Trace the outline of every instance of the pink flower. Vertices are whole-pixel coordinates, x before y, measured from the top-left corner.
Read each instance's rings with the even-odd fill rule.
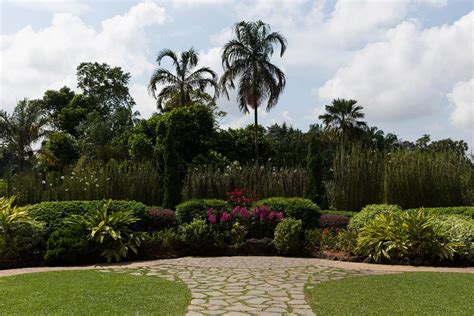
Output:
[[[242,218],[247,219],[250,215],[250,214],[247,209],[248,208],[243,207],[245,208],[241,208],[240,210],[240,214]]]
[[[235,215],[240,213],[241,212],[241,208],[238,206],[237,206],[233,208],[232,213]]]
[[[276,216],[278,220],[278,221],[282,221],[283,217],[283,213],[282,212],[278,212],[276,215]]]
[[[223,223],[224,223],[231,220],[232,219],[232,215],[226,212],[225,212],[221,215],[220,222]]]
[[[269,220],[271,220],[275,219],[276,215],[277,214],[273,211],[271,211],[268,217]]]
[[[213,214],[214,210],[214,208],[209,208],[207,212],[207,215],[210,216]]]
[[[217,221],[216,216],[212,214],[211,214],[208,216],[210,223],[215,224]]]

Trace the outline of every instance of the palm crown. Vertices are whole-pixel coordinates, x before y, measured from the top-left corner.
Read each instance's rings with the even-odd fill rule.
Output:
[[[154,72],[150,80],[148,87],[149,91],[157,101],[157,105],[160,110],[163,110],[163,102],[177,97],[179,106],[185,106],[191,104],[191,92],[197,90],[204,93],[206,88],[210,85],[214,90],[214,99],[218,96],[219,90],[216,73],[208,67],[202,67],[196,70],[195,69],[199,61],[198,53],[192,48],[187,51],[182,52],[178,58],[177,54],[171,50],[165,49],[159,52],[156,60],[159,66],[163,58],[167,57],[171,59],[175,68],[175,74],[164,68],[157,68]],[[160,84],[164,86],[158,93],[158,85]]]
[[[334,99],[331,104],[325,106],[326,114],[319,116],[328,129],[334,130],[336,133],[340,134],[344,137],[348,137],[359,131],[367,126],[366,122],[359,120],[364,118],[364,113],[362,113],[363,107],[357,104],[357,100]]]

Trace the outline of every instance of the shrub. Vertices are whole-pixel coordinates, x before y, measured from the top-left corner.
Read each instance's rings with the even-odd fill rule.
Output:
[[[433,220],[433,215],[421,209],[407,212],[402,212],[380,213],[366,224],[361,230],[358,237],[355,252],[364,256],[370,261],[381,262],[408,262],[418,264],[436,259],[452,259],[454,253],[453,244],[449,242],[447,238],[441,234]]]
[[[212,199],[194,199],[183,202],[176,207],[176,214],[177,220],[179,224],[188,223],[196,219],[206,219],[208,209],[212,208],[216,209],[220,209],[228,206],[227,202],[222,200]]]
[[[148,211],[149,225],[150,230],[158,230],[172,227],[176,226],[176,213],[172,210],[160,208],[152,208]]]
[[[359,213],[357,212],[346,211],[332,210],[321,210],[320,213],[323,214],[328,214],[339,215],[346,216],[350,218]]]
[[[341,230],[337,232],[336,248],[339,250],[348,253],[354,253],[357,245],[357,240],[358,234],[356,231],[350,230]]]
[[[180,226],[179,231],[180,236],[182,241],[187,249],[191,254],[203,254],[213,249],[214,247],[214,241],[210,227],[204,220],[200,219],[195,219],[191,222]]]
[[[353,216],[350,221],[348,225],[349,229],[358,231],[359,230],[372,219],[374,218],[379,214],[389,214],[393,212],[401,212],[401,208],[397,205],[381,204],[372,204],[365,207],[358,213]]]
[[[313,229],[309,229],[305,231],[304,241],[305,245],[305,249],[310,253],[312,253],[319,250],[321,246],[322,230],[314,228]]]
[[[293,218],[284,218],[277,226],[275,230],[275,235],[273,243],[275,247],[280,254],[289,255],[293,255],[298,254],[301,250],[300,240],[303,230],[303,224],[302,220],[297,220]]]
[[[106,201],[102,200],[96,200],[92,201],[72,201],[50,202],[44,202],[31,206],[30,213],[31,217],[37,220],[44,222],[49,233],[65,226],[64,219],[72,215],[81,215],[95,210],[101,207]],[[108,212],[128,211],[132,211],[134,215],[145,221],[146,223],[148,207],[139,202],[131,201],[112,200],[109,205]]]
[[[47,242],[46,252],[44,258],[47,263],[52,264],[72,264],[88,262],[89,257],[91,257],[93,252],[92,246],[88,240],[84,237],[86,233],[83,229],[71,227],[63,227],[52,233]]]
[[[169,126],[164,140],[164,152],[163,156],[164,164],[163,189],[163,202],[162,204],[164,208],[174,208],[181,200],[181,181],[179,169],[180,168],[179,163],[180,165],[179,157],[175,145],[172,128]]]
[[[101,251],[100,255],[110,262],[114,259],[118,262],[127,257],[130,251],[137,253],[137,249],[140,245],[144,234],[134,231],[132,227],[140,219],[131,211],[123,211],[111,212],[109,208],[111,200],[101,207],[89,213],[81,215],[72,215],[67,224],[78,229],[83,229],[87,235],[84,237],[91,241]]]
[[[40,260],[41,256],[44,251],[45,235],[44,225],[38,222],[32,221],[27,222],[15,222],[10,224],[8,230],[1,234],[0,235],[0,257],[12,260],[31,263]]]
[[[211,229],[214,241],[215,246],[220,249],[224,249],[228,247],[235,249],[241,249],[245,243],[247,235],[247,231],[246,227],[237,221],[236,221],[232,223],[229,222],[225,225],[219,224],[215,225],[211,225]]]
[[[258,201],[254,204],[257,206],[266,206],[271,209],[275,211],[282,211],[285,217],[291,217],[295,219],[301,219],[305,228],[309,228],[317,226],[320,213],[320,208],[309,199],[298,198],[273,197]]]
[[[142,249],[146,252],[150,253],[156,251],[175,251],[179,249],[181,245],[181,239],[176,229],[170,228],[166,228],[159,231],[157,231],[151,234],[146,236],[144,241],[142,245]]]
[[[433,219],[439,227],[441,232],[448,237],[449,241],[456,244],[456,252],[458,256],[462,259],[466,259],[472,262],[474,261],[474,220],[468,217],[460,215],[446,215],[444,216],[437,216]]]
[[[427,210],[431,212],[436,215],[455,215],[455,214],[468,216],[474,219],[474,206],[461,206],[457,207],[441,207],[425,208],[425,210]]]
[[[321,228],[325,228],[336,229],[346,228],[349,222],[349,217],[340,215],[328,214],[322,214],[319,219],[319,225]]]
[[[357,232],[346,230],[331,230],[326,228],[324,229],[311,229],[306,231],[305,236],[305,248],[311,253],[324,250],[339,250],[348,253],[353,253],[356,243],[357,236]]]

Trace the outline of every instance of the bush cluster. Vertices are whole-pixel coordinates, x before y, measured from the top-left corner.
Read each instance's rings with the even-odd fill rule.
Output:
[[[176,217],[179,224],[189,223],[196,219],[206,219],[208,209],[212,208],[217,209],[228,207],[228,203],[226,201],[215,199],[193,199],[184,202],[176,206]]]
[[[302,220],[303,226],[306,228],[311,228],[317,226],[320,213],[320,208],[314,203],[310,199],[298,198],[274,197],[260,200],[255,203],[256,206],[266,206],[273,210],[277,211],[281,211],[285,217],[289,217]]]

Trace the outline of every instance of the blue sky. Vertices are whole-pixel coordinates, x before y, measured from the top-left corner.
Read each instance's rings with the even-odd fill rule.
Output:
[[[154,61],[158,51],[164,47],[179,51],[193,47],[200,51],[202,65],[210,66],[221,74],[220,48],[231,36],[231,27],[236,21],[261,19],[286,36],[290,47],[283,57],[274,56],[274,62],[284,70],[287,76],[287,86],[277,106],[269,113],[261,112],[261,122],[266,125],[284,121],[305,131],[311,123],[316,123],[326,104],[336,97],[354,98],[364,107],[368,123],[412,141],[426,133],[434,139],[446,138],[463,139],[474,147],[474,11],[473,2],[468,0],[352,0],[345,1],[273,0],[246,1],[192,0],[94,1],[72,0],[1,0],[0,90],[0,108],[11,111],[19,98],[39,98],[46,89],[57,89],[64,85],[76,88],[75,68],[81,61],[98,61],[121,67],[132,74],[131,92],[143,117],[148,117],[155,109],[154,101],[146,92],[147,81],[156,65]],[[219,99],[217,104],[229,114],[221,122],[224,127],[244,126],[252,121],[252,117],[240,114],[233,94],[231,100]]]

